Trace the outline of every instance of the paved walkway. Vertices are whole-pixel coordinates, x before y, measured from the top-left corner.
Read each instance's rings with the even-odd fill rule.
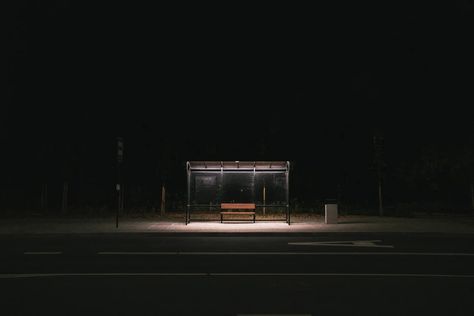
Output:
[[[260,221],[256,223],[248,222],[235,222],[221,223],[217,221],[195,221],[185,226],[183,219],[163,220],[157,217],[153,218],[121,218],[117,229],[115,225],[115,218],[85,219],[69,218],[27,219],[0,219],[0,234],[44,234],[67,233],[122,233],[126,232],[135,233],[249,233],[306,233],[329,232],[408,232],[431,233],[453,233],[474,234],[474,216],[460,216],[452,217],[444,216],[417,218],[409,218],[366,216],[344,216],[339,218],[338,224],[324,224],[324,218],[307,218],[294,216],[290,227],[283,221]]]

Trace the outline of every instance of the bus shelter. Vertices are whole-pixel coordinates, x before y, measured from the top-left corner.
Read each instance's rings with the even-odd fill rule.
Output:
[[[187,204],[185,218],[185,224],[190,223],[192,212],[196,210],[207,210],[218,213],[222,204],[237,203],[250,203],[255,205],[256,210],[260,211],[282,209],[285,215],[284,219],[290,226],[289,183],[289,177],[290,165],[289,161],[188,161],[186,165],[187,171]]]

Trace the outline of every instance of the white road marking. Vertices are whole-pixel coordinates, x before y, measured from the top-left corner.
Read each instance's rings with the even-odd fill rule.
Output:
[[[354,247],[365,247],[386,248],[392,248],[395,246],[391,245],[379,245],[375,243],[377,242],[381,242],[381,240],[356,240],[354,241],[331,241],[309,242],[291,242],[287,243],[290,245],[313,246],[331,246]]]
[[[99,252],[96,254],[101,255],[176,255],[179,253],[177,252]]]
[[[428,277],[451,278],[474,278],[474,273],[473,275],[447,274],[417,274],[403,273],[405,274],[395,273],[392,274],[388,273],[209,273],[208,276],[330,276],[367,277]]]
[[[55,277],[84,276],[207,276],[210,274],[204,273],[26,273],[24,274],[0,274],[0,279],[17,278],[30,278],[51,277]]]
[[[50,252],[52,251],[48,252],[45,251],[41,252],[35,252],[31,251],[29,252],[25,252],[22,254],[27,255],[56,255],[61,254],[63,253],[58,251]]]
[[[240,255],[254,255],[258,256],[265,255],[281,255],[296,256],[300,255],[305,256],[349,256],[365,256],[369,255],[378,256],[474,256],[474,253],[444,253],[422,252],[107,252],[103,251],[96,254],[101,255],[163,255],[165,256],[169,255],[174,256],[184,255],[182,256],[197,255],[213,256]]]
[[[403,277],[426,278],[474,278],[474,275],[448,274],[413,274],[407,273],[401,274],[393,273],[395,274],[385,273],[214,273],[209,273],[36,273],[14,274],[0,274],[0,279],[25,278],[57,277],[69,277],[106,276],[118,277],[137,276],[207,276],[205,277],[214,276],[218,277],[221,276],[247,276],[251,277],[264,276],[286,276],[290,277],[297,276],[337,277]]]

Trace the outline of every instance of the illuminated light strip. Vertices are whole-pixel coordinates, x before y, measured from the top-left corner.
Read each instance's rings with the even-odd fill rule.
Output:
[[[23,274],[0,274],[0,279],[19,278],[29,278],[52,277],[61,277],[78,276],[82,277],[87,276],[161,276],[217,276],[215,277],[224,276],[247,276],[251,277],[260,276],[300,276],[343,277],[404,277],[427,278],[474,278],[474,275],[469,274],[465,275],[459,274],[413,274],[405,273],[401,274],[397,273],[389,274],[391,273],[27,273]]]
[[[474,256],[474,253],[440,253],[418,252],[98,252],[97,255],[212,255],[216,255],[220,256],[224,255],[287,255],[322,256],[320,255],[327,256],[333,255],[337,256],[352,255],[356,256],[359,255],[365,256],[363,255],[400,256],[470,256]]]
[[[54,252],[25,252],[22,254],[27,255],[55,255],[62,254],[62,252],[56,251]]]

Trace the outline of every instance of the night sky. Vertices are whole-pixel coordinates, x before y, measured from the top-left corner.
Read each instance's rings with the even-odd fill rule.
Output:
[[[332,7],[240,6],[186,6],[146,8],[132,3],[120,8],[114,3],[99,4],[70,1],[12,1],[7,19],[7,56],[2,68],[7,70],[7,87],[1,107],[2,183],[8,192],[22,192],[34,200],[37,184],[69,181],[79,188],[112,186],[115,181],[115,137],[124,137],[126,178],[131,185],[151,187],[165,179],[181,195],[185,160],[291,160],[294,166],[293,197],[307,202],[336,195],[337,187],[345,186],[344,195],[354,201],[369,201],[376,186],[371,169],[373,158],[372,136],[383,135],[387,179],[392,179],[387,194],[392,201],[397,199],[410,170],[418,169],[424,157],[453,166],[463,152],[473,149],[474,130],[469,109],[473,105],[474,3],[468,0],[451,2],[449,6],[392,4],[379,6],[337,4]],[[455,183],[464,188],[464,182],[443,169],[439,184],[448,187]],[[404,198],[414,200],[413,196],[405,192]],[[448,201],[455,198],[446,192]],[[468,194],[458,193],[467,200]]]

